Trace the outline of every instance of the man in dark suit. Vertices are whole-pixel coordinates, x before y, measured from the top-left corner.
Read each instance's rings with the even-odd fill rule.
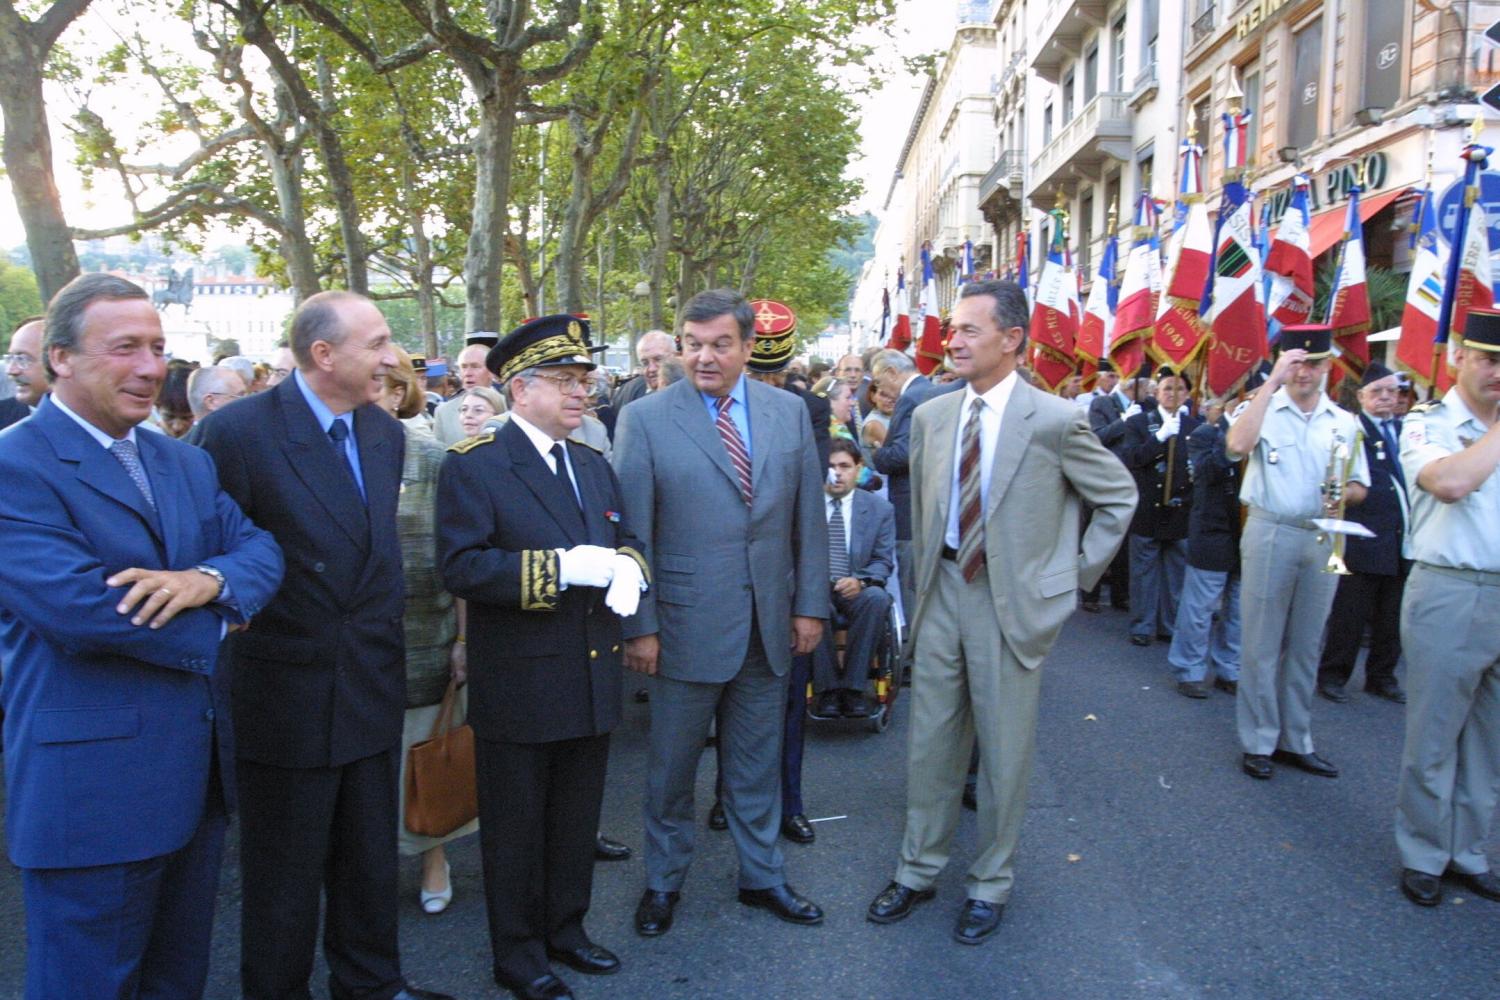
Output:
[[[601,453],[567,438],[580,424],[594,383],[585,321],[565,314],[532,320],[503,338],[486,361],[511,397],[510,420],[448,449],[437,495],[438,549],[446,589],[468,602],[469,724],[474,728],[484,877],[496,982],[526,1000],[573,995],[548,966],[549,957],[586,974],[611,974],[621,966],[614,954],[590,940],[582,925],[590,904],[595,845],[611,733],[621,717],[621,612],[634,612],[646,579],[642,549],[623,522],[619,483]]]
[[[305,300],[292,319],[291,343],[298,370],[276,387],[228,405],[205,419],[202,445],[216,461],[222,485],[252,519],[269,530],[289,555],[287,576],[275,600],[258,615],[254,628],[232,639],[233,691],[241,801],[242,987],[249,998],[306,996],[318,933],[320,895],[326,895],[324,947],[333,999],[435,997],[403,982],[397,946],[397,772],[405,697],[402,573],[396,511],[404,449],[402,426],[375,404],[387,369],[396,364],[387,325],[376,306],[353,292],[324,292]]]
[[[14,386],[15,395],[0,401],[0,430],[25,418],[34,410],[48,390],[48,381],[42,356],[43,322],[42,317],[32,317],[22,322],[11,335],[10,352],[6,357],[6,375]]]
[[[271,598],[282,576],[282,554],[269,534],[255,527],[220,488],[209,456],[160,434],[140,430],[166,373],[160,320],[143,289],[119,278],[94,273],[76,279],[54,296],[48,316],[44,357],[56,389],[31,418],[0,436],[0,546],[37,557],[11,559],[0,579],[0,658],[7,666],[3,689],[8,849],[21,870],[28,941],[27,998],[198,997],[204,990],[224,833],[233,803],[232,746],[226,691],[215,679],[224,630],[241,627]]]
[[[910,465],[910,431],[913,411],[920,405],[937,395],[964,388],[958,381],[940,387],[918,372],[913,358],[901,352],[888,350],[876,356],[872,366],[877,379],[898,397],[890,419],[884,444],[872,456],[873,466],[887,477],[888,495],[895,512],[896,547],[903,613],[909,623],[916,607],[913,570]]]
[[[641,368],[640,373],[622,383],[615,391],[612,401],[616,415],[627,404],[664,387],[661,372],[662,365],[676,354],[676,345],[671,335],[661,330],[652,330],[642,335],[636,343],[636,355]]]
[[[1374,538],[1347,537],[1345,560],[1351,575],[1340,577],[1328,624],[1327,634],[1318,672],[1317,690],[1323,697],[1336,702],[1348,701],[1344,688],[1352,673],[1366,626],[1371,630],[1371,643],[1365,663],[1365,692],[1402,704],[1407,699],[1394,674],[1401,652],[1399,621],[1405,582],[1412,563],[1401,555],[1410,509],[1394,413],[1400,390],[1397,375],[1377,361],[1367,367],[1359,394],[1362,439],[1372,481],[1363,503],[1348,509],[1348,517],[1373,530]]]
[[[743,377],[753,346],[754,315],[747,300],[733,291],[719,290],[696,295],[683,309],[683,346],[690,377],[621,410],[615,455],[630,524],[647,545],[655,580],[625,627],[627,667],[654,676],[646,808],[646,887],[635,914],[636,930],[647,937],[667,932],[693,852],[693,783],[711,720],[721,705],[726,817],[740,858],[739,901],[800,925],[822,922],[822,910],[786,885],[784,858],[778,844],[780,738],[791,658],[815,649],[828,613],[826,528],[822,514],[822,479],[805,407],[789,394]]]
[[[1129,532],[1130,591],[1133,596],[1130,641],[1137,646],[1149,646],[1153,640],[1170,641],[1185,569],[1189,513],[1193,496],[1188,464],[1188,437],[1202,421],[1187,411],[1188,387],[1184,377],[1164,368],[1160,373],[1156,400],[1147,400],[1142,411],[1125,420],[1126,432],[1118,452],[1135,479],[1139,500]]]
[[[1132,406],[1138,383],[1134,378],[1124,386],[1110,361],[1102,361],[1099,366],[1095,390],[1088,404],[1089,423],[1092,430],[1107,448],[1119,455],[1125,432],[1124,415]],[[1129,545],[1120,548],[1100,581],[1082,595],[1082,607],[1085,612],[1098,613],[1102,588],[1109,585],[1111,606],[1118,610],[1129,610]]]
[[[855,487],[863,464],[856,444],[843,438],[834,442],[829,464],[830,476],[825,484],[830,552],[831,601],[835,614],[849,631],[842,670],[833,655],[831,636],[827,634],[814,655],[813,686],[818,695],[818,715],[861,717],[871,714],[865,692],[868,668],[878,642],[886,630],[893,599],[885,587],[894,569],[895,538],[894,511],[887,500]]]

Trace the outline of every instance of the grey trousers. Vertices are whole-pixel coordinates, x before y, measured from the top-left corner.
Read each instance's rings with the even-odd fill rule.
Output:
[[[898,572],[903,620],[909,626],[914,617],[916,609],[914,553],[912,540],[908,539],[904,540],[898,539],[896,543],[897,567]]]
[[[916,636],[908,765],[906,824],[895,881],[918,891],[930,887],[949,860],[952,840],[960,818],[962,792],[976,733],[980,760],[977,787],[976,857],[966,879],[967,897],[997,903],[1006,902],[1014,880],[1014,856],[1020,833],[1033,761],[1041,669],[1026,670],[1006,646],[995,615],[986,572],[966,584],[954,561],[942,560],[920,634]]]
[[[1330,550],[1328,543],[1318,543],[1316,530],[1278,521],[1252,509],[1241,539],[1242,585],[1242,657],[1236,708],[1237,729],[1244,753],[1268,755],[1278,748],[1297,753],[1314,752],[1310,720],[1323,631],[1336,592],[1338,576],[1322,572]]]
[[[1408,663],[1406,733],[1399,778],[1395,833],[1403,866],[1438,876],[1447,868],[1472,874],[1489,871],[1486,849],[1487,834],[1500,791],[1500,601],[1500,577],[1445,570],[1418,563],[1407,581],[1401,616],[1401,636]]]
[[[1217,678],[1236,682],[1240,673],[1241,643],[1241,575],[1187,566],[1172,639],[1167,660],[1178,681],[1203,681],[1211,664]]]
[[[1131,533],[1128,537],[1131,605],[1130,635],[1151,638],[1157,635],[1171,635],[1175,626],[1179,596],[1182,590],[1186,565],[1186,540],[1163,540]]]
[[[718,751],[723,784],[722,803],[740,861],[739,886],[745,889],[771,888],[785,883],[784,860],[778,841],[781,818],[781,752],[788,681],[773,673],[765,657],[758,632],[752,629],[748,653],[739,673],[725,683],[695,683],[656,676],[650,680],[651,719],[645,804],[645,858],[648,888],[657,891],[680,891],[692,858],[695,832],[694,783],[711,722],[719,709]]]

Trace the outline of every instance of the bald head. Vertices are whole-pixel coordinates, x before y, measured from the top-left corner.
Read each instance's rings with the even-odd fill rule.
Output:
[[[656,330],[645,333],[637,342],[636,351],[648,389],[654,391],[663,387],[660,376],[662,363],[676,353],[676,347],[674,339],[664,331]]]
[[[45,326],[43,319],[37,318],[22,323],[12,335],[9,347],[9,356],[6,360],[6,372],[13,382],[17,399],[29,406],[36,406],[47,391],[49,384],[42,361],[42,343]]]
[[[458,355],[457,364],[463,389],[467,389],[490,386],[492,379],[485,362],[490,348],[481,344],[473,344],[465,347]]]
[[[187,390],[189,406],[195,418],[200,418],[233,400],[245,396],[248,387],[236,369],[225,365],[197,369],[188,377]]]

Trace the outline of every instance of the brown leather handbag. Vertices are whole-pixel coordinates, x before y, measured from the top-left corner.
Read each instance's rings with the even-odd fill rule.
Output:
[[[410,748],[405,783],[405,826],[411,833],[430,837],[445,836],[475,819],[478,815],[476,784],[474,736],[470,725],[450,726],[457,700],[458,685],[456,680],[450,682],[443,699],[439,715],[431,735],[427,740],[413,744]]]

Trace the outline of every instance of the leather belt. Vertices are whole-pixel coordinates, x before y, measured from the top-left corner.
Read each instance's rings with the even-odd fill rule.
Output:
[[[1308,517],[1278,515],[1259,507],[1250,507],[1248,513],[1249,517],[1268,521],[1281,525],[1310,531],[1317,530]]]
[[[957,561],[957,549],[951,546],[944,544],[941,554],[941,558],[950,561]]]
[[[1419,561],[1416,565],[1424,570],[1481,585],[1490,586],[1500,586],[1500,572],[1478,570],[1448,567]]]

